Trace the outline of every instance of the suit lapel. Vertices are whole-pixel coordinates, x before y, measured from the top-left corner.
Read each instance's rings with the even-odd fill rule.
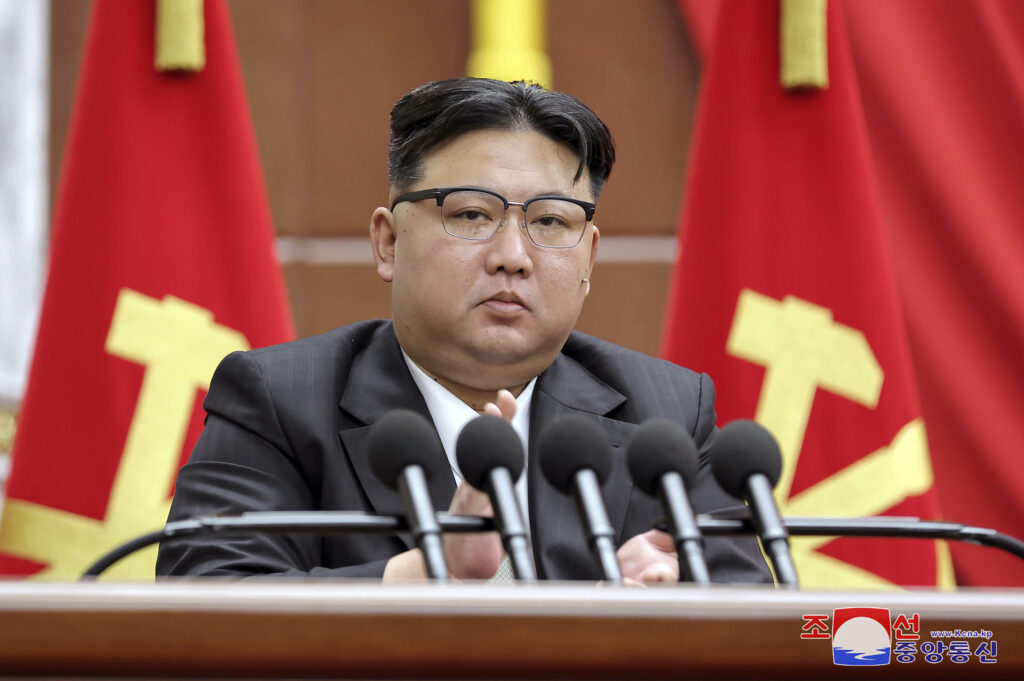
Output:
[[[605,416],[627,401],[624,396],[601,381],[574,360],[562,354],[539,378],[532,401],[530,422],[528,476],[531,531],[538,572],[545,579],[602,578],[590,553],[573,500],[548,485],[537,464],[537,438],[546,427],[561,417],[572,414],[590,415],[607,434],[614,453],[612,474],[602,489],[608,507],[609,517],[620,541],[632,487],[626,468],[624,446],[637,426]],[[339,436],[346,454],[372,509],[381,514],[401,513],[400,496],[377,479],[369,465],[368,439],[373,424],[393,409],[409,409],[431,420],[427,406],[406,365],[391,324],[387,324],[375,332],[366,347],[354,357],[339,405],[344,417]],[[429,482],[431,498],[436,510],[447,510],[456,487],[451,475],[441,475]],[[400,538],[409,548],[413,547],[411,537],[403,533]],[[445,457],[442,465],[447,471],[449,464]]]
[[[632,486],[626,467],[624,446],[637,426],[605,416],[627,400],[624,396],[601,381],[575,361],[563,354],[539,378],[532,400],[529,443],[528,479],[531,528],[535,556],[540,576],[547,579],[561,579],[587,577],[601,579],[597,565],[590,552],[574,501],[551,487],[544,478],[538,464],[537,439],[544,429],[560,418],[572,414],[588,414],[606,432],[614,452],[612,473],[602,489],[607,504],[609,516],[620,542]]]
[[[345,451],[374,512],[385,514],[401,513],[402,507],[398,493],[385,485],[374,475],[369,462],[368,440],[373,424],[390,411],[397,409],[406,409],[419,413],[432,423],[428,408],[406,365],[392,327],[390,323],[379,329],[353,361],[339,406],[346,418],[347,425],[338,432]],[[436,510],[447,510],[455,490],[453,475],[438,475],[429,482],[431,499]],[[449,462],[439,446],[443,460],[440,464],[445,471],[450,470]],[[412,549],[412,539],[403,533],[400,538]]]

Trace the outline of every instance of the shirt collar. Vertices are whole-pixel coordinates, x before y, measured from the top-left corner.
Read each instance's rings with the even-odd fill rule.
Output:
[[[463,427],[480,414],[427,374],[402,349],[402,354],[414,381],[422,394],[449,461],[457,483],[463,479],[458,468],[455,452],[456,441]],[[523,444],[524,452],[528,450],[529,416],[532,397],[537,378],[534,377],[516,399],[517,408],[511,424]],[[524,474],[520,480],[526,480]]]

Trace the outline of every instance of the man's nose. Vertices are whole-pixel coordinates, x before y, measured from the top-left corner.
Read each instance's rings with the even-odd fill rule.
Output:
[[[533,265],[532,258],[530,253],[532,244],[525,228],[524,215],[521,209],[513,206],[506,212],[502,225],[490,240],[486,262],[487,271],[492,274],[502,271],[509,273],[522,273],[525,277],[532,273]]]

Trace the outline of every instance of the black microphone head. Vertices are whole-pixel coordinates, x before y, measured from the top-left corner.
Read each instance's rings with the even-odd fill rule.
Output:
[[[768,430],[756,422],[749,420],[736,420],[722,428],[712,446],[711,459],[712,472],[719,486],[730,495],[738,499],[743,499],[745,495],[744,489],[747,479],[752,475],[760,473],[766,476],[773,488],[780,476],[782,465],[782,459],[778,443]]]
[[[635,484],[648,495],[657,496],[661,478],[665,473],[676,472],[681,476],[687,489],[691,487],[697,474],[698,464],[698,454],[696,446],[690,434],[678,423],[669,419],[658,418],[645,421],[633,435],[628,445],[627,460],[631,476]]]
[[[539,435],[537,447],[539,464],[546,479],[553,487],[567,494],[572,491],[574,477],[577,472],[584,469],[593,470],[600,482],[604,482],[610,474],[612,465],[612,451],[605,432],[591,420],[579,415],[570,415],[554,421]]]
[[[483,415],[470,421],[459,434],[456,445],[456,457],[459,468],[466,481],[475,488],[482,490],[486,488],[489,472],[496,468],[507,468],[513,480],[517,480],[521,475],[524,465],[524,453],[521,440],[510,424],[504,419],[491,415]]]
[[[376,476],[392,489],[397,488],[400,472],[410,465],[420,465],[428,480],[443,470],[446,459],[441,442],[432,424],[420,414],[407,410],[396,410],[387,414],[372,426],[368,442],[371,468]]]

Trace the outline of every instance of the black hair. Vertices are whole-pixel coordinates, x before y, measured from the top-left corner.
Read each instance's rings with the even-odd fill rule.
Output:
[[[580,160],[573,182],[579,182],[585,168],[589,173],[592,192],[596,201],[615,161],[614,143],[607,127],[591,109],[571,95],[543,88],[539,85],[522,81],[509,82],[477,78],[459,78],[428,83],[401,97],[392,109],[388,164],[390,184],[403,191],[419,178],[424,157],[440,145],[464,133],[486,129],[533,130],[572,149]]]

